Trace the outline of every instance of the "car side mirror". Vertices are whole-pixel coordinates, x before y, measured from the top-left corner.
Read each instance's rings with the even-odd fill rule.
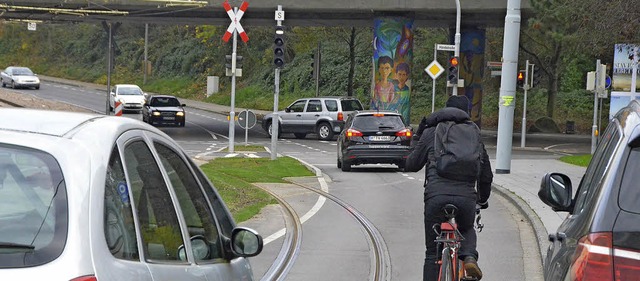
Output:
[[[231,247],[231,251],[236,255],[242,257],[252,257],[258,255],[262,251],[263,245],[263,239],[256,231],[249,228],[243,227],[237,227],[232,230],[231,241],[230,245]]]
[[[288,113],[291,112],[291,109],[288,107],[283,110]]]
[[[538,197],[555,211],[564,211],[571,212],[572,198],[572,187],[570,178],[564,174],[558,173],[547,173],[542,179],[540,189],[538,193]]]
[[[181,104],[182,107],[186,107],[186,104]]]
[[[196,261],[209,259],[210,253],[210,245],[204,236],[200,235],[196,235],[190,238],[192,250],[193,250],[194,257]],[[178,256],[181,261],[187,261],[187,257],[186,252],[184,245],[180,245],[178,249]]]

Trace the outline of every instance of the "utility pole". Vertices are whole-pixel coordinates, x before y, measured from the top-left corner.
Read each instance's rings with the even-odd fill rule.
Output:
[[[277,143],[279,128],[279,118],[278,113],[280,74],[281,67],[284,63],[284,29],[282,26],[282,22],[284,19],[284,12],[281,5],[278,5],[275,15],[276,25],[276,31],[274,45],[274,52],[275,56],[274,63],[276,67],[275,70],[275,80],[274,103],[273,116],[271,120],[271,160],[277,160]],[[281,58],[275,53],[280,53],[277,51],[282,51]],[[280,63],[279,59],[283,60]]]
[[[507,5],[507,13],[505,19],[503,46],[503,60],[499,104],[499,118],[497,144],[496,159],[496,174],[510,174],[512,142],[516,86],[516,75],[518,71],[518,51],[521,16],[520,6],[521,8],[521,0],[508,0]]]

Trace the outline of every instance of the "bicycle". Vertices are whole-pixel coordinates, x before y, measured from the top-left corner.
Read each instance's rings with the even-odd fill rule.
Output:
[[[442,247],[441,255],[437,262],[440,266],[438,281],[477,281],[477,279],[466,274],[464,262],[458,258],[458,251],[461,245],[460,243],[464,238],[459,231],[455,219],[455,214],[458,208],[452,204],[446,204],[442,209],[447,220],[447,221],[440,223],[440,231],[438,231],[438,224],[433,225],[433,229],[437,235],[435,241],[438,245],[438,249]],[[475,228],[481,233],[483,226],[481,222],[480,209],[476,207],[476,224]]]

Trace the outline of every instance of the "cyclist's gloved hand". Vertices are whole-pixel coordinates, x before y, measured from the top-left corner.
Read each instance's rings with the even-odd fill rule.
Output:
[[[419,125],[415,135],[420,136],[423,132],[424,130],[427,126],[426,121],[426,117],[423,117]]]
[[[478,202],[477,204],[477,208],[480,209],[487,209],[489,206],[488,201],[484,201],[486,202]]]

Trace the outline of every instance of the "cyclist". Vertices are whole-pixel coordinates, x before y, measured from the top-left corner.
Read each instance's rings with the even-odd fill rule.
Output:
[[[434,155],[434,140],[437,123],[448,121],[463,122],[471,119],[468,113],[469,107],[469,99],[465,96],[451,96],[446,103],[446,107],[433,113],[422,120],[412,142],[412,151],[406,161],[405,171],[416,172],[426,165],[425,173],[424,210],[425,243],[426,248],[425,261],[423,269],[423,281],[435,281],[438,277],[439,267],[436,263],[437,257],[435,238],[436,234],[432,227],[446,220],[441,210],[443,206],[450,203],[458,207],[456,219],[460,233],[464,238],[461,242],[461,247],[459,251],[459,257],[464,260],[467,274],[480,280],[483,274],[477,264],[478,254],[476,247],[476,234],[473,226],[477,204],[482,209],[488,208],[488,200],[490,195],[493,176],[488,156],[481,141],[481,156],[480,173],[476,181],[460,181],[442,177],[437,174]],[[476,192],[476,182],[478,186],[478,192]]]

